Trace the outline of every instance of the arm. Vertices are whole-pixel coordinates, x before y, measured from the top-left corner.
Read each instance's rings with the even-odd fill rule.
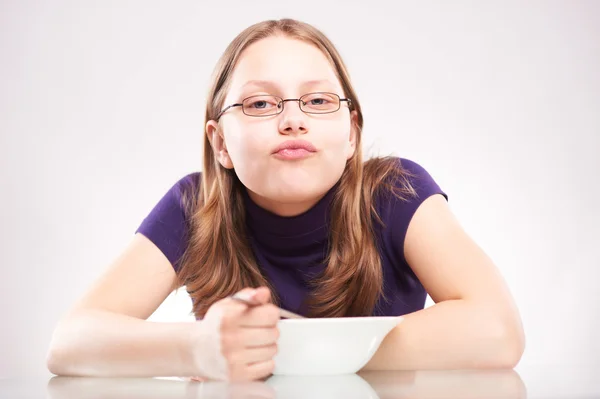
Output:
[[[450,211],[446,201],[441,195],[433,195],[422,203],[410,222],[405,241],[404,252],[407,261],[435,303],[431,307],[405,315],[403,321],[389,333],[364,370],[387,369],[451,369],[482,368],[513,368],[519,361],[524,350],[525,341],[520,316],[508,289],[493,263],[483,251],[468,237]]]
[[[61,322],[55,331],[47,362],[48,368],[53,374],[72,376],[107,377],[189,376],[199,374],[193,364],[192,352],[188,349],[192,323],[187,322],[177,323],[167,323],[151,322],[113,312],[94,309],[86,309],[73,314]]]
[[[95,376],[182,376],[197,375],[198,371],[194,366],[189,343],[190,335],[199,323],[164,323],[145,321],[171,292],[175,277],[175,272],[169,261],[155,245],[141,234],[136,234],[129,246],[77,305],[59,322],[54,332],[47,357],[47,366],[52,373],[62,375]]]

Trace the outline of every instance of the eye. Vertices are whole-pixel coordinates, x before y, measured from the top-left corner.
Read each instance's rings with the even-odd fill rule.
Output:
[[[320,111],[322,112],[333,111],[337,109],[339,105],[339,99],[336,95],[328,93],[312,93],[307,95],[302,98],[303,106],[304,108],[308,109],[312,112],[316,112]]]
[[[269,107],[270,106],[275,106],[278,104],[264,100],[255,100],[249,102],[248,107],[258,109],[264,109]]]
[[[246,113],[252,115],[263,115],[261,114],[276,112],[275,109],[279,107],[280,103],[277,97],[266,95],[261,95],[259,96],[253,96],[248,98],[243,102],[243,106]]]
[[[309,103],[311,104],[309,105],[324,105],[330,102],[328,99],[329,98],[321,97],[314,97],[316,98],[311,98],[306,102]]]

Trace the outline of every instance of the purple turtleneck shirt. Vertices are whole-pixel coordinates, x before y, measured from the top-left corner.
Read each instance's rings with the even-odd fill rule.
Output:
[[[273,285],[281,301],[281,307],[301,314],[305,313],[301,305],[309,289],[307,283],[311,278],[323,270],[328,244],[329,208],[337,183],[320,201],[307,211],[295,217],[282,217],[262,208],[252,201],[244,189],[244,197],[247,215],[247,225],[251,246],[259,266],[265,276]],[[410,220],[421,203],[430,196],[438,194],[448,198],[431,176],[422,166],[408,159],[398,158],[401,165],[413,175],[410,180],[418,196],[404,202],[390,195],[375,199],[375,206],[386,227],[374,222],[375,238],[379,245],[382,264],[385,301],[379,299],[372,316],[399,316],[424,308],[426,291],[404,258],[404,241]],[[178,262],[186,247],[187,226],[181,200],[182,187],[199,181],[201,172],[194,172],[183,177],[172,186],[151,211],[136,231],[151,240],[165,255],[177,272],[179,268]]]

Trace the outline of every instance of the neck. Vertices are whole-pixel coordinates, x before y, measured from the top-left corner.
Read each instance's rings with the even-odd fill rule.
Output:
[[[283,217],[293,217],[304,213],[313,207],[322,199],[325,194],[318,197],[303,201],[295,202],[280,202],[265,198],[247,189],[248,195],[255,204],[264,209],[276,215]]]

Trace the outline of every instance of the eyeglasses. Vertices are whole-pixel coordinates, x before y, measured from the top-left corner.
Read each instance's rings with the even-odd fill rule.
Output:
[[[260,117],[273,116],[282,112],[284,108],[284,103],[290,101],[298,101],[300,110],[309,114],[324,114],[336,112],[340,109],[342,101],[346,102],[351,106],[351,99],[347,98],[340,98],[336,93],[323,92],[307,93],[298,99],[283,99],[277,96],[271,95],[258,95],[245,98],[242,102],[230,105],[223,109],[218,115],[216,119],[217,121],[228,109],[241,106],[244,114],[253,117]]]

